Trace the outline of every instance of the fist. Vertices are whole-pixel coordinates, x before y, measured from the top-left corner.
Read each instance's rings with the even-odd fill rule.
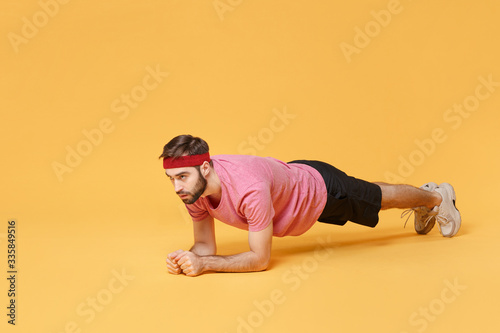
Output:
[[[166,260],[168,272],[171,274],[177,275],[181,273],[182,271],[180,267],[177,262],[180,254],[181,254],[185,251],[182,250],[178,250],[169,254],[168,255]]]
[[[178,256],[177,264],[184,274],[188,276],[197,276],[203,273],[203,265],[202,258],[194,253],[189,251],[184,251],[180,254]]]

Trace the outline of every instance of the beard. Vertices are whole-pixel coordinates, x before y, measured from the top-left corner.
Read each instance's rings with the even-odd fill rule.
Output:
[[[181,191],[176,194],[181,195],[189,195],[192,197],[190,198],[182,199],[182,201],[186,204],[192,204],[196,202],[205,191],[207,186],[207,181],[202,175],[200,171],[198,169],[198,180],[193,189],[192,192],[185,191]]]

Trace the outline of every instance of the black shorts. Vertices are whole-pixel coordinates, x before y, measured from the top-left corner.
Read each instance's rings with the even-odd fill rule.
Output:
[[[324,179],[327,191],[327,201],[324,209],[317,221],[321,222],[339,225],[343,225],[348,221],[371,227],[375,227],[379,219],[378,214],[381,208],[382,192],[378,185],[359,179],[349,176],[333,166],[323,162],[307,160],[296,160],[288,163],[297,163],[309,165],[318,171]]]

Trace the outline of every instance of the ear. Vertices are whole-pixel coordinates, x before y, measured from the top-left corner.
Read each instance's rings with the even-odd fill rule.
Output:
[[[205,161],[204,161],[202,165],[200,166],[200,170],[201,174],[205,177],[210,173],[210,166],[209,162]]]

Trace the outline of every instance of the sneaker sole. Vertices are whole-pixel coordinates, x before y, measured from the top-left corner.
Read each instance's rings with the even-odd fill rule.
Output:
[[[456,222],[451,224],[451,230],[445,230],[445,233],[443,233],[443,229],[439,223],[438,222],[441,234],[445,237],[451,237],[455,236],[458,232],[461,226],[461,215],[459,211],[456,207],[456,195],[454,189],[452,185],[448,183],[443,183],[438,186],[438,187],[444,190],[449,197],[451,198],[453,205],[455,209],[454,215],[454,222]]]

